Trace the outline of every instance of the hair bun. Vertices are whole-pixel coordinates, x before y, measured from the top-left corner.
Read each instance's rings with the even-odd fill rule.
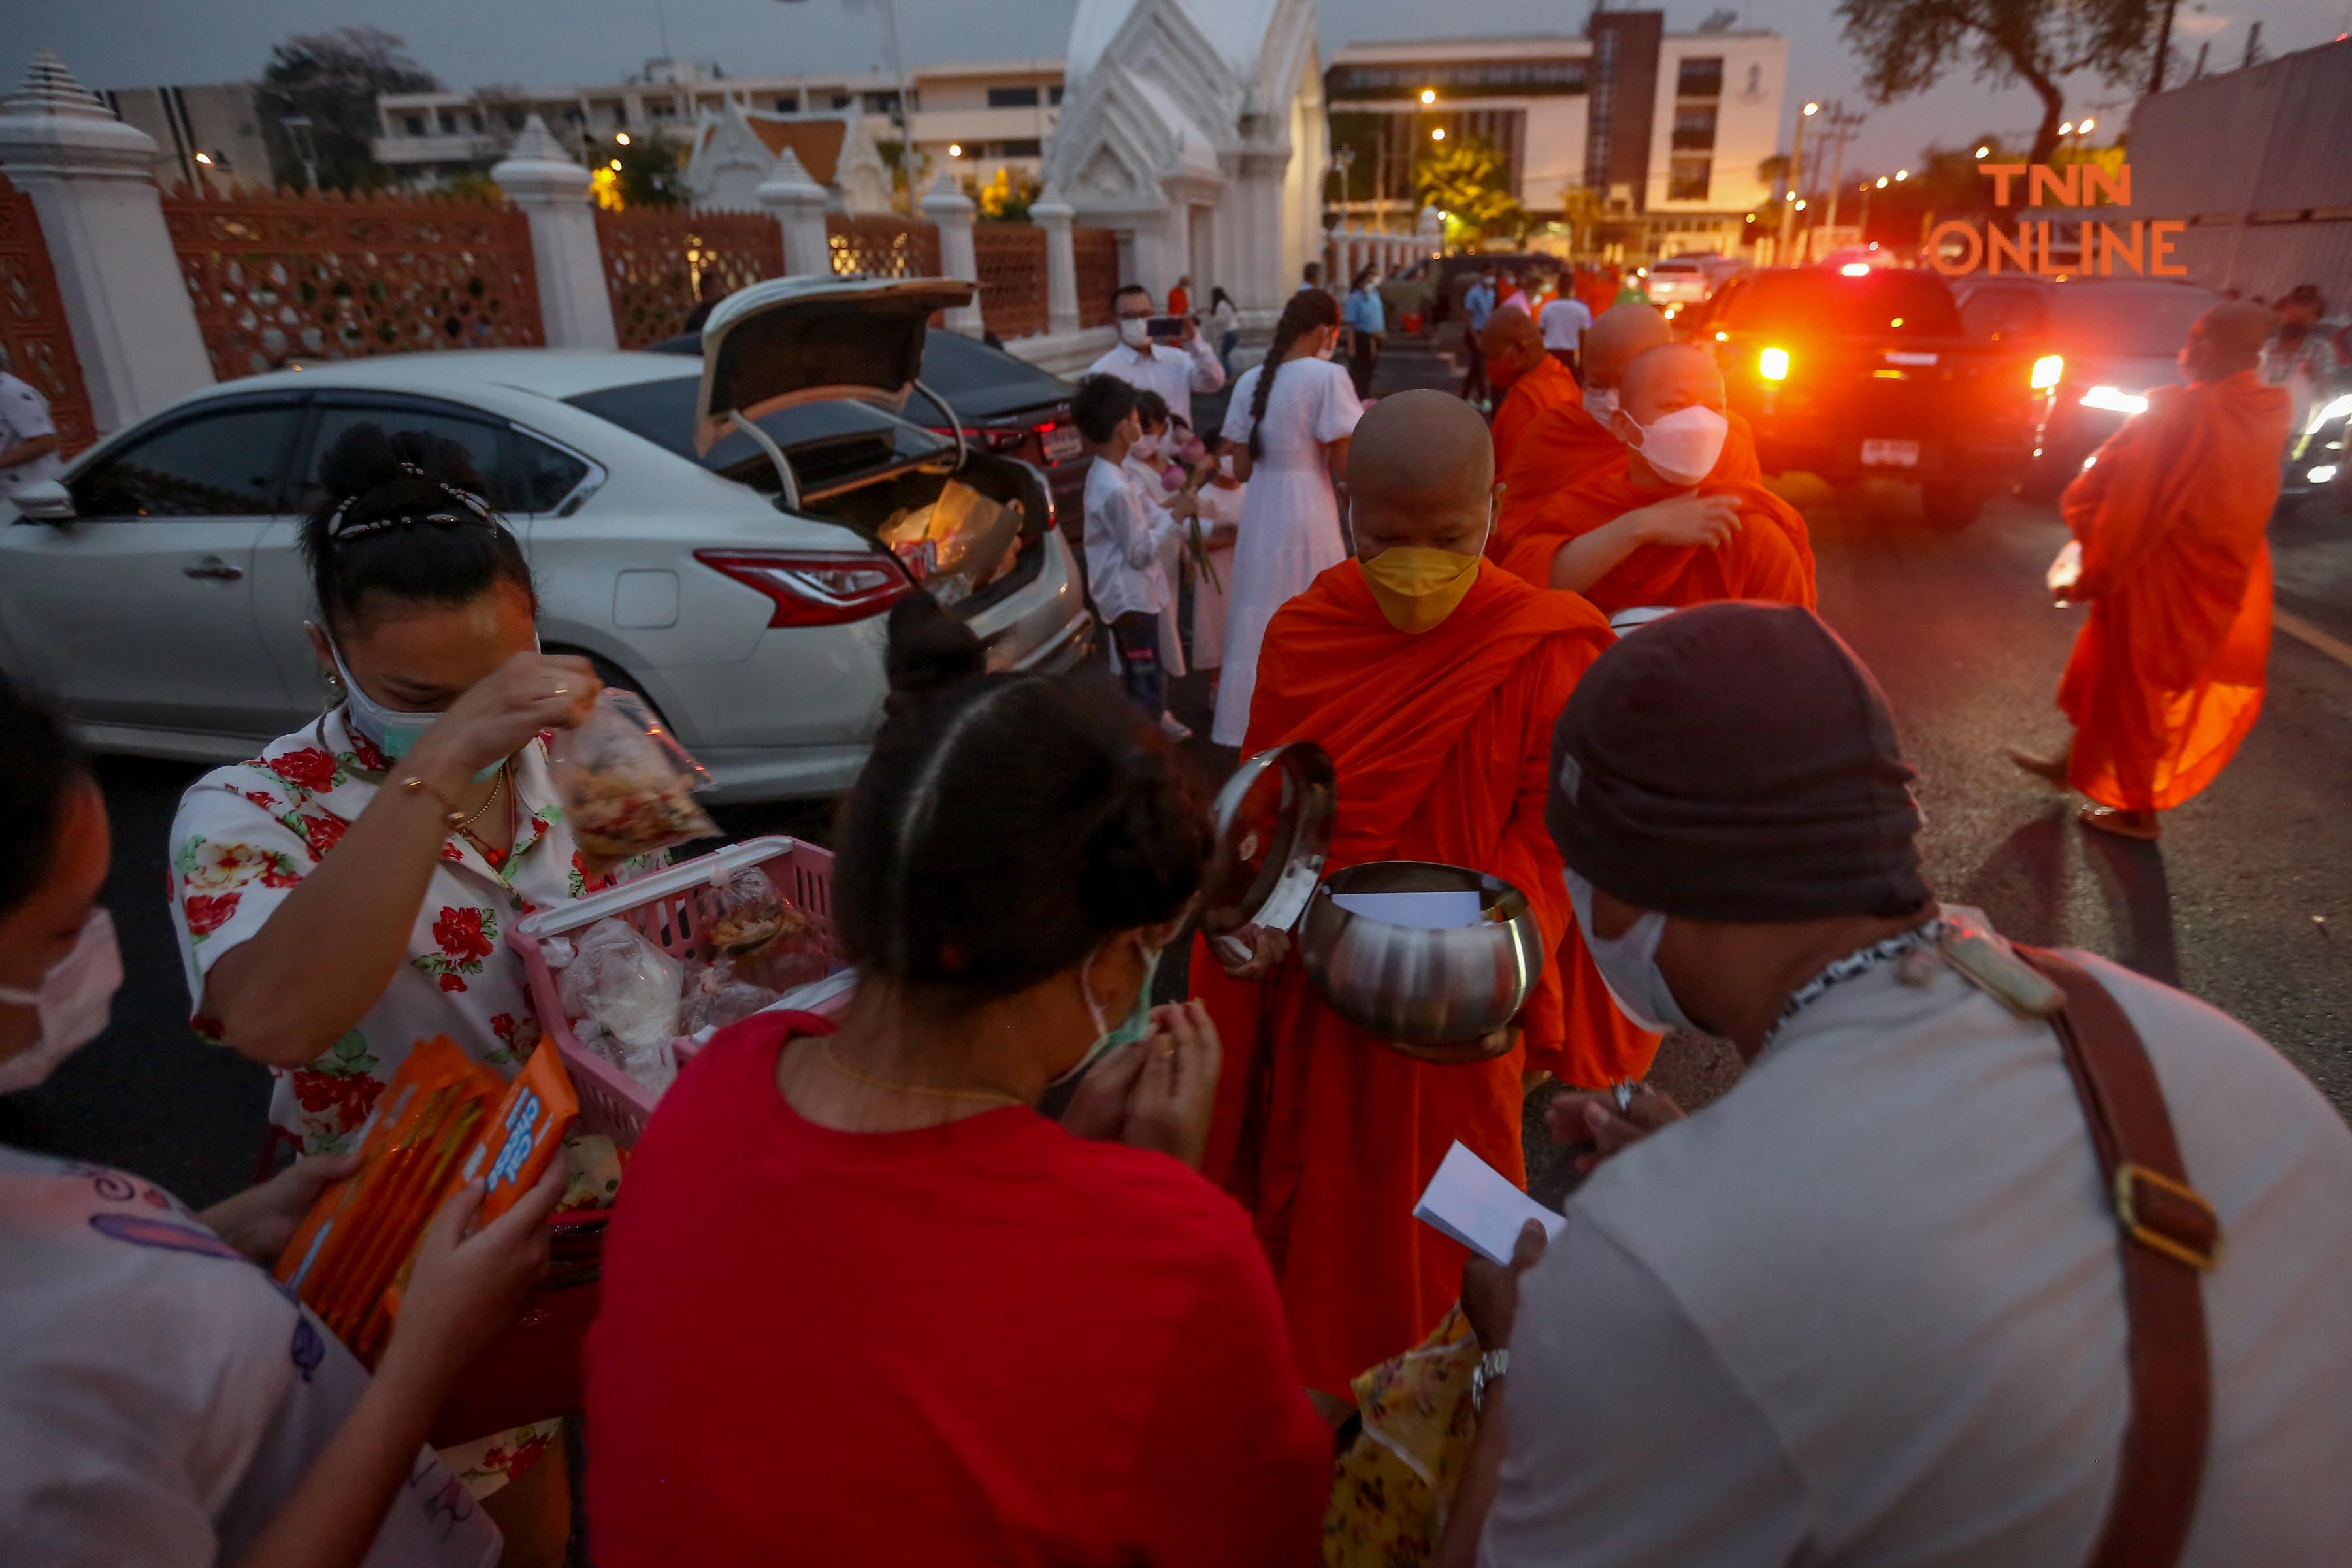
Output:
[[[986,651],[968,626],[950,615],[929,593],[919,591],[901,595],[888,613],[885,666],[892,710],[986,673]]]

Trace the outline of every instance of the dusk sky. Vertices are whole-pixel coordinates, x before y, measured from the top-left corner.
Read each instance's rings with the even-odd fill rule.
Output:
[[[35,48],[55,48],[86,83],[101,89],[257,77],[272,45],[289,34],[365,21],[401,35],[421,64],[456,88],[506,81],[542,88],[615,81],[661,53],[665,27],[671,53],[746,76],[881,67],[882,12],[873,0],[845,5],[842,0],[567,0],[562,5],[493,0],[237,0],[233,4],[153,0],[11,0],[0,66],[8,85],[19,80]],[[2035,100],[2022,89],[1996,93],[1959,74],[1926,96],[1875,110],[1862,104],[1854,64],[1843,46],[1832,0],[1756,0],[1738,8],[1743,26],[1777,29],[1790,38],[1790,101],[1842,96],[1871,116],[1847,157],[1851,165],[1884,170],[1912,160],[1929,141],[1957,143],[1982,131],[2023,132],[2038,118]],[[898,0],[908,62],[1062,55],[1076,0]],[[1350,42],[1472,33],[1504,35],[1580,30],[1587,5],[1558,0],[1494,0],[1444,16],[1425,0],[1322,0],[1318,9],[1324,54]],[[2352,27],[2352,0],[2183,0],[2176,26],[2187,52],[2210,40],[2215,68],[2238,62],[2252,22],[2263,23],[2262,46],[2270,56],[2322,43]],[[2106,110],[2119,129],[2128,93],[2084,79],[2069,109]],[[1713,0],[1666,0],[1667,26],[1688,29],[1720,6]]]

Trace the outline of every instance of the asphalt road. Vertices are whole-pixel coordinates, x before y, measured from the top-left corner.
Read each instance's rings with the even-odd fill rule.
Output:
[[[2014,937],[2097,951],[2201,997],[2266,1036],[2352,1116],[2352,520],[2306,508],[2273,526],[2281,608],[2328,650],[2284,632],[2274,642],[2266,710],[2235,763],[2206,794],[2167,817],[2161,845],[2125,844],[2076,827],[2069,801],[2005,763],[2002,744],[2055,745],[2065,731],[2050,699],[2082,612],[2051,608],[2040,575],[2064,536],[2052,508],[1998,502],[1977,527],[1956,536],[1929,531],[1910,492],[1888,485],[1834,494],[1801,477],[1788,487],[1815,530],[1822,612],[1876,672],[1895,707],[1905,746],[1920,771],[1930,875],[1946,900],[1979,906]],[[201,1205],[242,1185],[258,1151],[268,1079],[261,1069],[196,1042],[184,1026],[187,1001],[160,889],[169,818],[191,768],[110,758],[100,769],[113,815],[115,868],[106,895],[121,931],[129,979],[109,1030],[37,1090],[0,1100],[0,1141],[133,1168]],[[1681,1040],[1664,1054],[1656,1078],[1679,1096],[1705,1100],[1737,1076],[1727,1052]],[[1446,363],[1401,344],[1384,367],[1380,390],[1441,382]],[[729,830],[822,826],[821,811],[730,815]],[[1202,682],[1182,682],[1178,710],[1205,730]],[[1541,1187],[1558,1189],[1563,1174],[1540,1160]]]

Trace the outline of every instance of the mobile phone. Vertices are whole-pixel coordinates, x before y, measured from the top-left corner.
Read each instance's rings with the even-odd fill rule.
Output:
[[[1185,318],[1172,315],[1161,315],[1150,318],[1147,324],[1148,336],[1153,340],[1174,342],[1181,336]]]

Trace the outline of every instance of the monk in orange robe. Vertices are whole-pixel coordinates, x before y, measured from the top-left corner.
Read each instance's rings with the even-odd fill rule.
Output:
[[[1502,397],[1493,415],[1491,437],[1496,468],[1502,469],[1528,428],[1548,411],[1576,401],[1580,394],[1575,377],[1545,350],[1540,331],[1531,315],[1520,310],[1497,310],[1491,315],[1482,338],[1489,383]]]
[[[1756,480],[1738,481],[1717,477],[1729,433],[1722,377],[1711,355],[1690,344],[1666,344],[1638,356],[1625,372],[1621,404],[1609,421],[1621,445],[1620,458],[1554,496],[1505,542],[1499,563],[1528,583],[1580,593],[1608,616],[1639,606],[1679,607],[1721,599],[1759,599],[1814,605],[1814,561],[1802,515]]]
[[[1323,1000],[1280,935],[1253,931],[1255,955],[1229,974],[1204,942],[1196,945],[1190,973],[1223,1040],[1223,1068],[1204,1169],[1249,1208],[1279,1283],[1299,1371],[1307,1386],[1344,1401],[1353,1375],[1423,1339],[1458,1296],[1464,1249],[1411,1217],[1419,1194],[1457,1138],[1512,1181],[1522,1183],[1522,1065],[1555,1061],[1569,1082],[1594,1089],[1644,1073],[1656,1042],[1622,1020],[1576,936],[1559,857],[1544,825],[1551,729],[1576,680],[1612,638],[1599,614],[1577,596],[1533,591],[1480,557],[1493,496],[1491,448],[1475,411],[1445,393],[1411,392],[1381,400],[1359,427],[1349,476],[1359,559],[1328,569],[1277,613],[1266,632],[1244,752],[1309,739],[1331,753],[1339,795],[1328,869],[1390,858],[1430,860],[1491,872],[1528,897],[1549,961],[1517,1023],[1479,1043],[1411,1055],[1342,1020]]]
[[[1507,464],[1498,447],[1498,473],[1507,487],[1489,557],[1500,560],[1500,552],[1531,516],[1559,492],[1577,487],[1586,476],[1622,462],[1624,449],[1606,422],[1619,399],[1625,368],[1640,354],[1673,341],[1664,316],[1648,305],[1630,303],[1603,310],[1584,336],[1581,348],[1582,391],[1578,400],[1555,405],[1532,421]],[[1744,417],[1729,413],[1730,432],[1711,478],[1750,484],[1760,479],[1752,433]]]
[[[2181,805],[2212,782],[2255,722],[2265,693],[2273,588],[2266,525],[2275,501],[2292,410],[2286,388],[2263,384],[2256,366],[2270,321],[2259,306],[2233,303],[2216,306],[2192,324],[2179,363],[2189,385],[2158,388],[2064,492],[2061,510],[2081,552],[2078,571],[2053,570],[2051,587],[2061,602],[2087,601],[2092,605],[2059,687],[2058,703],[2077,729],[2066,754],[2050,760],[2012,750],[2017,764],[2088,796],[2084,823],[2129,838],[2156,839],[2158,812]]]

